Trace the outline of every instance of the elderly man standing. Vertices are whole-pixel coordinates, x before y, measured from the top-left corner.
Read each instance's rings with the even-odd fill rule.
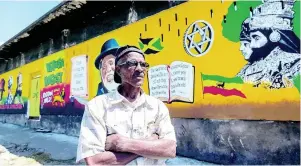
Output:
[[[102,164],[111,165],[115,164],[122,165],[130,164],[139,165],[165,165],[166,158],[172,158],[176,156],[176,141],[175,132],[170,119],[169,112],[164,103],[159,100],[144,93],[142,87],[147,68],[149,67],[141,50],[133,46],[125,46],[118,49],[116,53],[115,70],[114,79],[116,83],[120,83],[116,91],[95,97],[86,105],[86,109],[84,113],[82,121],[77,154],[77,162],[84,159],[88,165]]]

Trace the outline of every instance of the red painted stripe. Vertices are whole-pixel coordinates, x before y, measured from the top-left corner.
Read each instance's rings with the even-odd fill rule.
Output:
[[[203,92],[204,94],[207,93],[215,95],[219,94],[226,97],[231,96],[238,96],[244,98],[246,98],[246,96],[240,91],[236,89],[224,89],[218,88],[214,86],[210,86],[208,87],[204,87],[204,91]]]

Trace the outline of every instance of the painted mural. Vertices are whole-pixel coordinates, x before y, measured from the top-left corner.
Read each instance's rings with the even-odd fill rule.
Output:
[[[61,115],[79,115],[83,113],[84,105],[77,101],[76,97],[84,98],[88,98],[88,88],[87,83],[88,79],[87,74],[87,68],[88,56],[84,55],[79,55],[67,60],[65,52],[60,52],[53,56],[54,55],[49,56],[44,59],[44,69],[43,73],[44,77],[44,88],[41,89],[40,100],[41,114],[48,115],[60,114]],[[70,82],[66,80],[68,77],[72,78]],[[71,68],[69,69],[67,64],[69,64]],[[69,70],[67,72],[67,67]]]
[[[140,48],[145,54],[150,65],[143,88],[146,93],[163,101],[169,109],[172,117],[194,118],[272,120],[287,120],[300,121],[300,115],[300,1],[288,0],[262,0],[258,1],[206,1],[190,1],[161,12],[119,29],[102,35],[11,71],[0,76],[0,113],[23,113],[33,111],[35,105],[39,106],[40,115],[83,115],[84,106],[91,98],[116,90],[118,84],[114,82],[115,58],[114,54],[120,45],[134,45]],[[40,100],[35,103],[32,99],[34,92],[30,86],[35,75],[41,75],[40,82]]]
[[[245,82],[252,83],[257,87],[262,85],[268,88],[285,88],[294,86],[293,81],[294,77],[299,76],[300,66],[300,40],[292,30],[293,28],[291,23],[293,18],[293,4],[289,1],[278,1],[274,2],[266,2],[256,7],[251,17],[246,19],[243,23],[240,38],[242,47],[241,50],[244,57],[248,63],[244,66],[237,75],[242,78]]]
[[[10,113],[25,113],[25,111],[27,108],[27,98],[23,96],[22,95],[22,73],[20,72],[19,71],[17,75],[15,78],[16,82],[14,84],[14,77],[11,75],[8,77],[7,82],[4,78],[1,78],[0,85],[0,112],[7,110],[9,110],[5,112]],[[7,92],[5,95],[6,90],[7,88]],[[5,85],[7,85],[8,86],[6,88]],[[12,85],[16,84],[15,85],[15,86]]]

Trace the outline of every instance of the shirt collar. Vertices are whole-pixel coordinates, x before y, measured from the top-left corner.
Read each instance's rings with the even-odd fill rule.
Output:
[[[120,89],[120,85],[119,85],[116,90],[112,93],[111,97],[109,97],[109,98],[111,105],[114,105],[122,102],[129,103],[130,103],[124,96],[123,96],[119,93],[118,89]],[[152,107],[151,103],[149,102],[146,94],[141,87],[141,95],[137,101],[134,102],[136,103],[131,103],[131,104],[135,105],[135,107],[137,107],[143,104],[147,104],[147,106]]]

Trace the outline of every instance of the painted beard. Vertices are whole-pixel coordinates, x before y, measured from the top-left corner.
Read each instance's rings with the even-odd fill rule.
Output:
[[[114,78],[114,72],[112,71],[113,72],[106,73],[106,74],[103,80],[104,87],[110,92],[117,89],[117,86],[120,84],[115,83]]]
[[[252,48],[253,52],[250,57],[249,60],[249,61],[251,64],[262,59],[263,59],[268,56],[271,52],[273,50],[277,47],[277,44],[270,41],[267,41],[269,42],[265,45],[259,48]]]

